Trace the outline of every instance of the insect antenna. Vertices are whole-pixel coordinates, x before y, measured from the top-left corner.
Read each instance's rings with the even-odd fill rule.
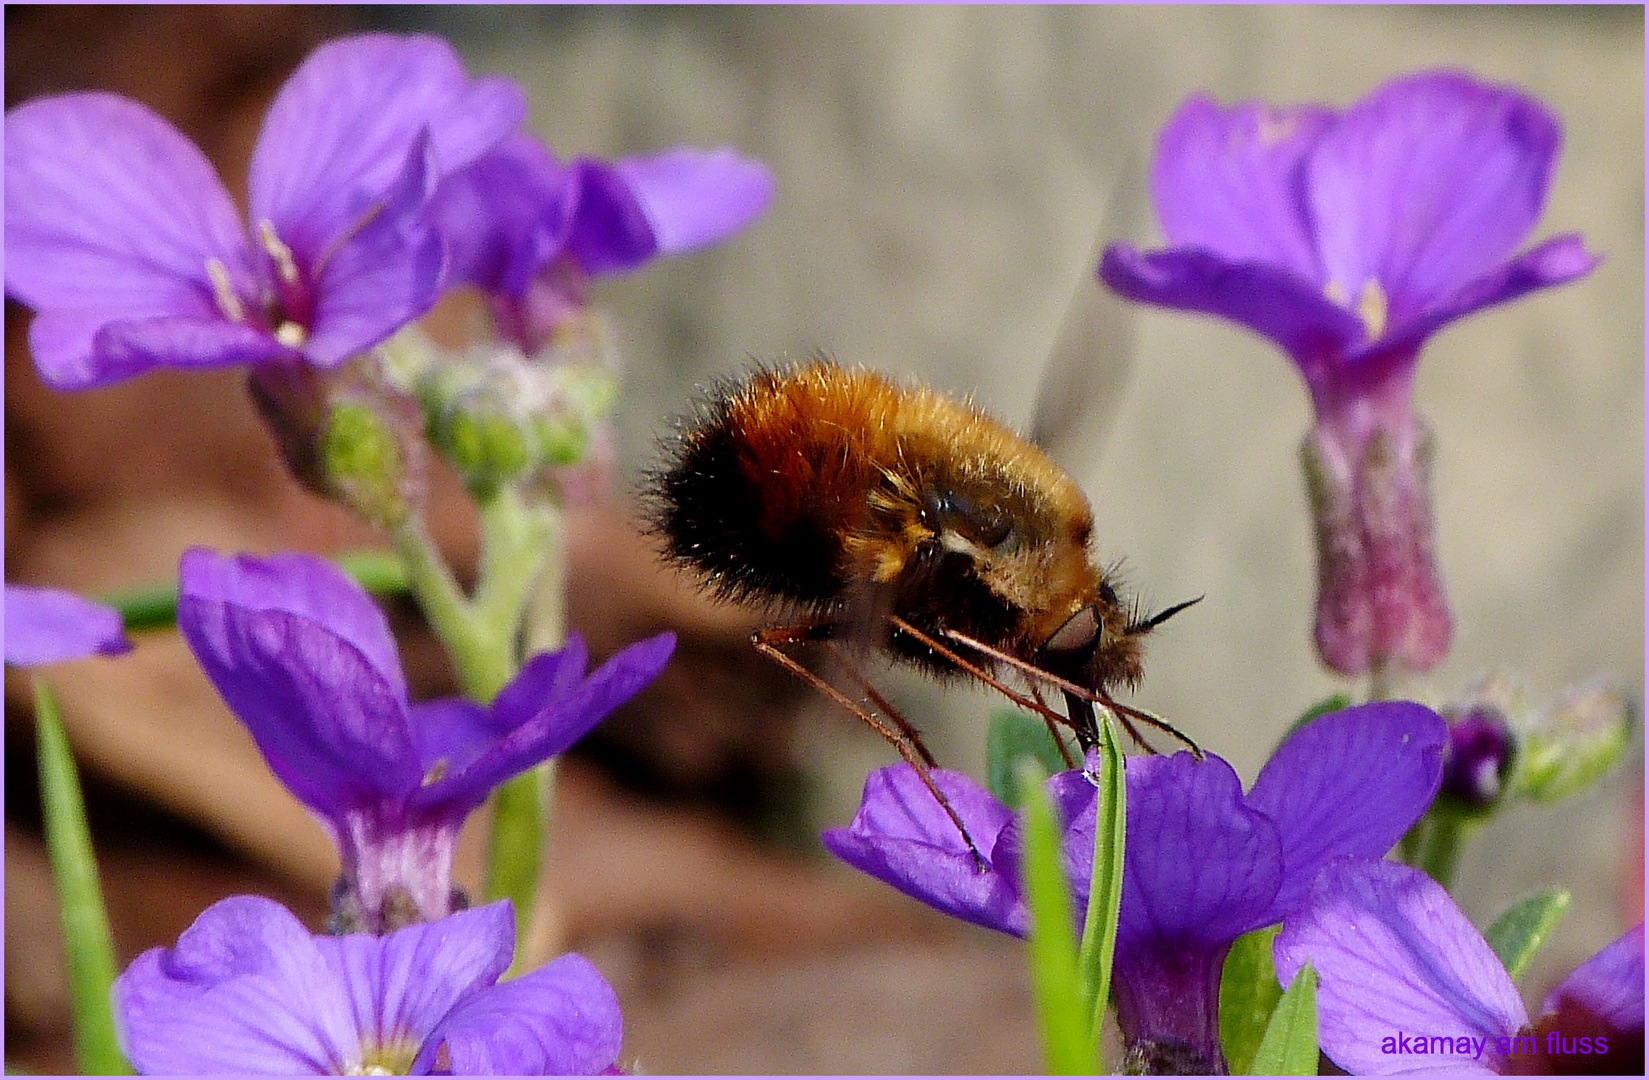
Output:
[[[1143,620],[1133,622],[1124,629],[1124,634],[1132,634],[1144,632],[1149,630],[1204,599],[1203,595],[1178,603]]]

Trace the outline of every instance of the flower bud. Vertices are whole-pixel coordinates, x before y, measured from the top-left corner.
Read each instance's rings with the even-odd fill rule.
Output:
[[[430,438],[444,458],[452,464],[470,491],[480,498],[486,498],[503,486],[517,480],[533,466],[538,453],[532,426],[506,403],[484,389],[477,389],[450,402],[430,419]]]
[[[1533,715],[1521,735],[1520,754],[1508,786],[1518,794],[1537,801],[1550,801],[1566,797],[1593,783],[1614,763],[1628,744],[1636,721],[1636,708],[1622,687],[1604,684],[1595,684],[1572,690],[1550,708]]]
[[[1493,708],[1480,707],[1457,717],[1443,712],[1449,723],[1449,741],[1445,749],[1443,776],[1440,791],[1468,809],[1482,809],[1496,804],[1504,791],[1505,780],[1511,769],[1514,746],[1509,726],[1504,716]]]
[[[385,406],[389,403],[364,396],[348,395],[331,401],[319,439],[319,461],[330,492],[374,526],[392,528],[405,519],[414,500],[409,489],[414,487],[404,423]]]

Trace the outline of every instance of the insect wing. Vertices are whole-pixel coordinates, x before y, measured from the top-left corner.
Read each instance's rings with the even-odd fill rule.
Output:
[[[1122,168],[1112,184],[1093,249],[1084,262],[1072,302],[1060,326],[1042,374],[1030,431],[1031,439],[1068,467],[1097,457],[1115,422],[1130,378],[1139,329],[1137,308],[1106,289],[1096,275],[1103,248],[1120,240],[1140,241],[1147,230],[1151,213],[1144,172],[1134,155]],[[1080,481],[1084,470],[1073,467],[1072,472]]]

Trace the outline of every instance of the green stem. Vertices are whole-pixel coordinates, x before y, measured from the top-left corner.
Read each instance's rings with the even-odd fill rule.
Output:
[[[1463,847],[1477,823],[1458,814],[1445,811],[1439,812],[1435,804],[1423,820],[1426,827],[1417,845],[1418,849],[1413,863],[1446,889],[1452,889]]]
[[[69,977],[74,1046],[81,1071],[87,1075],[129,1074],[131,1070],[120,1051],[113,1012],[111,990],[115,976],[115,955],[74,760],[49,685],[42,678],[35,684],[38,757],[46,845],[61,908],[61,924]]]
[[[535,617],[541,618],[547,591],[553,594],[549,609],[554,617],[554,640],[546,644],[528,621],[529,654],[560,646],[565,637],[565,556],[561,512],[555,505],[526,503],[515,490],[505,489],[480,505],[484,541],[480,584],[476,596],[476,613],[492,633],[505,637],[512,674],[515,666],[515,644],[530,603]],[[484,890],[487,900],[510,898],[515,909],[518,950],[527,939],[541,863],[553,777],[553,762],[547,762],[502,784],[496,792]]]
[[[513,657],[503,654],[467,598],[419,518],[409,517],[391,533],[395,548],[405,566],[413,592],[433,632],[442,643],[452,662],[462,692],[473,700],[487,704],[513,673]]]

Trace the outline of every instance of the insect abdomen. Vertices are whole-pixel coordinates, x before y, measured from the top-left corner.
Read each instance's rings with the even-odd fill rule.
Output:
[[[715,592],[732,598],[782,600],[822,610],[839,598],[847,587],[843,543],[845,531],[864,518],[869,484],[866,456],[848,443],[866,430],[865,416],[844,416],[862,402],[834,397],[802,385],[809,375],[823,377],[819,368],[796,371],[759,371],[742,386],[714,398],[684,433],[675,459],[658,478],[655,524],[666,539],[666,554],[699,568]]]

